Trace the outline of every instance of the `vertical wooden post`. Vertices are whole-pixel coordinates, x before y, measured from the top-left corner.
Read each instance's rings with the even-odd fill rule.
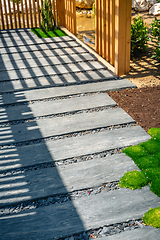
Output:
[[[9,28],[8,19],[7,10],[6,1],[4,0],[4,6],[5,14],[5,18],[7,29]]]
[[[106,38],[106,0],[102,0],[102,57],[105,58],[106,58],[106,43],[107,45]]]
[[[23,4],[24,4],[23,0],[21,0],[21,11],[22,13],[21,17],[22,15],[23,28],[25,28],[25,24],[24,11]]]
[[[109,61],[110,61],[110,0],[105,0],[106,2],[106,60]]]
[[[57,9],[58,13],[59,21],[60,26],[66,26],[65,21],[65,11],[66,11],[64,3],[65,0],[57,0]]]
[[[131,34],[131,10],[132,0],[115,0],[115,73],[120,76],[130,71],[130,54]]]
[[[110,3],[110,61],[111,65],[114,65],[115,61],[115,0],[111,0]]]
[[[71,4],[72,18],[72,33],[75,35],[77,35],[76,18],[76,5],[75,0],[71,0]]]
[[[4,20],[2,6],[2,4],[1,0],[0,1],[0,8],[1,22],[1,30],[5,29]]]

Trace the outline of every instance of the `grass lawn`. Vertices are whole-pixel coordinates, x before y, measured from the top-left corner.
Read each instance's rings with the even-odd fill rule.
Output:
[[[136,171],[136,170],[129,172],[125,173],[123,177],[120,179],[119,184],[120,187],[124,187],[129,188],[133,190],[139,188],[141,188],[149,184],[150,186],[151,191],[159,197],[160,197],[160,128],[152,128],[147,132],[151,135],[151,139],[138,145],[125,148],[123,151],[126,155],[132,158],[132,159],[141,171]],[[144,215],[143,220],[145,224],[150,225],[154,227],[160,228],[160,207],[158,208],[152,209]]]
[[[32,28],[31,31],[40,38],[51,38],[58,37],[67,36],[67,34],[63,31],[60,29],[55,29],[54,31],[50,31],[46,32],[39,28]]]

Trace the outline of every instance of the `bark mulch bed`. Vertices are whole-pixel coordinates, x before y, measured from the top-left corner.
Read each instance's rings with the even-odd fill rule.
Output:
[[[139,124],[144,130],[149,131],[147,130],[153,127],[160,128],[160,84],[159,86],[151,87],[138,88],[134,89],[130,89],[119,91],[113,92],[109,92],[110,97],[111,97],[117,102],[118,106],[125,110],[136,122],[138,126]]]

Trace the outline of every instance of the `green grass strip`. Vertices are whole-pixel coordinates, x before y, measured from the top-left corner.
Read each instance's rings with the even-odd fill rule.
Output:
[[[56,29],[53,31],[48,31],[48,32],[41,30],[43,29],[37,28],[32,28],[31,31],[40,38],[49,38],[60,37],[67,36],[67,35],[64,31],[60,29]]]

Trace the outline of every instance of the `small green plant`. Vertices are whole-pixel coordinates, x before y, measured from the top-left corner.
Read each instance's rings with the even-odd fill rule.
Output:
[[[119,186],[122,188],[124,187],[129,188],[133,190],[137,189],[141,189],[142,187],[147,185],[148,183],[147,179],[145,177],[142,172],[135,170],[133,171],[132,171],[125,173],[123,177],[121,178],[119,182]]]
[[[146,225],[150,225],[156,228],[160,228],[160,207],[156,207],[158,208],[151,209],[147,212],[145,213],[143,217],[143,221]]]
[[[160,20],[158,20],[155,16],[155,18],[150,25],[151,25],[151,32],[153,36],[153,37],[157,38],[156,37],[158,38],[156,45],[157,43],[157,46],[155,50],[153,56],[152,54],[152,58],[156,60],[158,62],[160,62]]]
[[[138,15],[134,20],[134,22],[135,23],[131,24],[131,57],[137,56],[140,53],[146,51],[147,47],[147,43],[149,40],[149,30],[148,32],[147,27],[143,21],[143,19],[142,17]]]
[[[160,197],[160,179],[156,179],[154,180],[153,180],[150,187],[151,191],[159,197]]]
[[[42,30],[47,32],[55,29],[56,25],[55,19],[52,12],[52,7],[51,0],[42,0],[42,17],[41,26]]]
[[[95,17],[95,4],[93,4],[92,11],[92,16]]]

